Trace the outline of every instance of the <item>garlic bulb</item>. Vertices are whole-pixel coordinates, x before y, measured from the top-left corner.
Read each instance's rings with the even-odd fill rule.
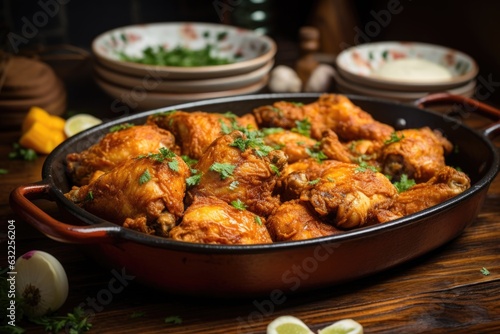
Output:
[[[63,305],[68,295],[68,281],[66,273],[60,262],[55,257],[48,253],[37,250],[33,250],[21,256],[17,259],[15,267],[16,275],[16,295],[23,301],[23,309],[28,316],[35,317],[44,315],[51,311],[55,311]]]
[[[304,88],[304,92],[325,92],[329,91],[330,86],[334,78],[335,72],[334,68],[332,66],[325,64],[319,64],[314,70],[311,74]]]
[[[268,84],[268,88],[273,92],[300,92],[302,87],[302,82],[295,71],[290,67],[284,65],[280,65],[271,70],[270,78]]]

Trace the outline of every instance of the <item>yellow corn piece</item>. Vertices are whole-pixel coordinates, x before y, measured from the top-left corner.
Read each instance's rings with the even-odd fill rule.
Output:
[[[36,122],[42,123],[48,128],[56,130],[63,131],[65,123],[64,119],[56,115],[52,115],[42,108],[36,106],[32,106],[28,112],[23,121],[22,128],[22,133],[24,133]]]
[[[40,122],[35,122],[21,137],[19,141],[20,145],[26,148],[30,148],[41,154],[49,154],[54,148],[65,140],[65,136],[63,132],[59,130],[55,130],[48,127],[44,124]]]

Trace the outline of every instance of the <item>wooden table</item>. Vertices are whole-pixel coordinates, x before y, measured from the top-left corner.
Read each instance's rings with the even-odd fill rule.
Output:
[[[109,283],[115,277],[111,271],[98,266],[74,245],[60,243],[49,239],[27,224],[11,210],[8,201],[9,193],[19,185],[40,181],[44,156],[33,162],[7,159],[7,155],[12,149],[12,143],[19,139],[19,131],[6,129],[0,133],[0,168],[8,170],[8,174],[0,175],[0,241],[5,246],[7,222],[14,219],[16,230],[16,252],[17,256],[34,249],[47,251],[59,259],[67,271],[70,287],[69,297],[59,314],[63,314],[81,305],[90,315],[93,333],[264,333],[268,323],[280,315],[292,315],[299,318],[315,331],[341,319],[352,318],[362,324],[366,333],[500,333],[500,176],[492,183],[484,205],[474,224],[455,240],[424,256],[379,274],[342,285],[295,295],[286,295],[286,301],[279,305],[265,303],[262,299],[226,300],[205,299],[162,294],[131,280],[117,293],[105,293]],[[42,201],[36,204],[57,219],[58,211],[54,203]],[[17,323],[31,333],[44,332],[40,326],[23,321]],[[164,318],[177,315],[182,320],[182,324],[166,324]],[[4,246],[0,258],[2,267],[6,266],[6,247]],[[491,273],[485,276],[481,271],[484,266]],[[133,317],[140,312],[142,317]],[[500,140],[495,142],[500,148]]]

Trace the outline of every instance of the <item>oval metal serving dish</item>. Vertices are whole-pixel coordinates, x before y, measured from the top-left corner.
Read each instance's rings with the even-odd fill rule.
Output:
[[[376,273],[415,258],[444,244],[456,237],[473,222],[479,212],[489,187],[499,170],[499,153],[489,138],[483,133],[472,129],[449,117],[410,105],[348,95],[351,100],[378,120],[400,129],[403,123],[406,128],[427,126],[441,130],[449,140],[461,149],[450,157],[448,164],[461,167],[471,178],[472,186],[467,191],[441,204],[409,216],[383,224],[362,228],[341,234],[308,240],[248,246],[195,244],[180,242],[144,234],[107,222],[81,209],[63,196],[71,187],[65,173],[65,158],[68,153],[82,151],[98,141],[112,126],[126,122],[142,124],[149,115],[162,111],[173,110],[246,113],[256,107],[282,100],[307,103],[318,99],[318,94],[289,94],[250,95],[190,103],[142,113],[115,120],[95,127],[68,139],[51,153],[45,161],[40,182],[19,187],[11,193],[11,206],[22,218],[49,237],[62,242],[82,244],[97,262],[125,271],[142,282],[167,292],[220,297],[239,297],[288,293],[333,285]],[[68,212],[72,216],[71,224],[55,220],[35,205],[32,199],[45,198],[56,201],[61,209]]]

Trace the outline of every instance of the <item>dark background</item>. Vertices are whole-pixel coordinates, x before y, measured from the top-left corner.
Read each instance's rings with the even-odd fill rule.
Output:
[[[285,62],[297,56],[296,43],[300,26],[319,24],[318,15],[327,20],[334,20],[345,17],[343,11],[318,13],[317,9],[320,3],[331,3],[335,8],[349,5],[355,21],[344,23],[343,40],[336,40],[329,44],[347,46],[372,41],[397,40],[417,41],[438,44],[454,48],[467,53],[477,61],[480,67],[479,77],[486,81],[491,91],[490,102],[499,103],[500,77],[500,1],[490,0],[464,1],[398,0],[325,0],[307,1],[267,0],[137,0],[2,0],[0,7],[0,34],[3,49],[13,52],[12,33],[22,35],[28,21],[32,22],[46,7],[56,12],[26,43],[18,43],[19,49],[28,49],[50,45],[70,44],[89,50],[92,40],[99,34],[113,28],[138,23],[177,21],[197,21],[232,24],[254,28],[244,17],[251,7],[259,7],[268,14],[263,22],[269,35],[277,40],[279,49],[277,57]],[[374,34],[353,37],[354,30],[367,32],[370,22],[377,22],[375,17],[391,5],[397,4],[401,11],[390,17],[390,21]],[[328,39],[329,31],[322,31],[322,37]],[[326,52],[332,52],[330,47]]]

